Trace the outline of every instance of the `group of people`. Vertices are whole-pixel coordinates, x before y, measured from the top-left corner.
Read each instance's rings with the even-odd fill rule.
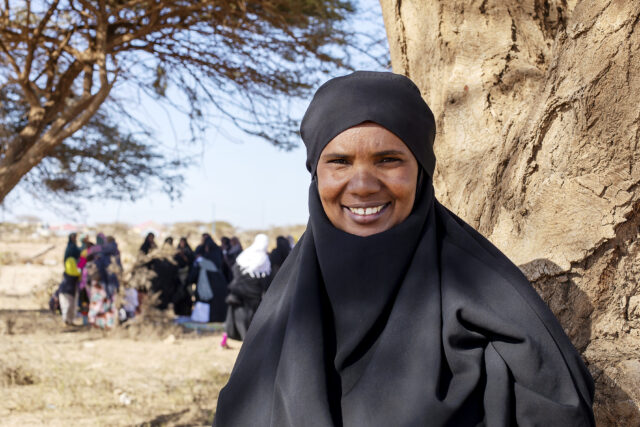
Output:
[[[77,233],[70,233],[64,255],[64,269],[63,278],[58,288],[50,300],[50,307],[54,310],[59,308],[65,325],[73,325],[79,309],[84,324],[89,324],[104,329],[109,329],[115,326],[118,313],[115,298],[119,291],[122,272],[122,266],[117,242],[113,236],[106,236],[102,233],[98,233],[93,243],[87,235],[82,235],[79,240]]]
[[[294,238],[278,236],[275,248],[269,252],[269,238],[264,234],[257,234],[254,243],[244,250],[237,237],[223,237],[219,246],[209,233],[202,234],[200,244],[193,251],[186,237],[181,237],[176,246],[172,237],[167,237],[160,246],[156,242],[154,233],[148,233],[139,249],[139,255],[124,290],[120,291],[123,273],[118,246],[114,237],[98,233],[94,244],[87,235],[70,233],[65,251],[63,279],[50,300],[51,310],[59,310],[65,324],[73,325],[78,314],[84,323],[104,329],[112,329],[118,321],[123,322],[140,313],[143,301],[149,297],[149,305],[161,310],[171,308],[179,318],[201,322],[225,322],[226,337],[242,340],[269,284],[291,251]]]
[[[239,340],[243,339],[255,312],[272,279],[291,251],[294,239],[280,236],[276,239],[276,247],[269,252],[269,238],[264,234],[258,234],[250,246],[244,250],[237,237],[222,237],[219,246],[209,233],[204,233],[198,246],[193,250],[184,236],[174,248],[172,237],[167,237],[159,247],[153,233],[149,233],[140,247],[140,257],[133,273],[150,279],[139,283],[147,283],[138,289],[153,296],[152,305],[163,310],[172,305],[174,313],[181,318],[201,322],[225,322],[226,336]]]

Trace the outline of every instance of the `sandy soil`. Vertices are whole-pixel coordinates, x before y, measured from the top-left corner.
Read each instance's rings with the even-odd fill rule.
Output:
[[[185,331],[167,321],[144,321],[121,326],[119,330],[107,333],[86,327],[64,327],[58,317],[45,311],[35,310],[0,310],[0,425],[211,425],[218,393],[226,381],[240,346],[239,342],[229,341],[231,349],[220,348],[220,334],[204,335]]]
[[[3,235],[0,245],[0,425],[24,426],[35,425],[61,426],[78,425],[107,426],[132,425],[137,426],[211,425],[219,391],[226,381],[240,346],[239,342],[229,341],[230,349],[220,348],[220,333],[197,333],[174,325],[168,315],[150,312],[145,318],[138,318],[109,333],[83,326],[65,327],[60,318],[45,310],[50,292],[60,281],[62,273],[61,260],[67,238],[29,239],[23,236],[5,240]],[[55,247],[38,257],[34,257],[52,246]]]

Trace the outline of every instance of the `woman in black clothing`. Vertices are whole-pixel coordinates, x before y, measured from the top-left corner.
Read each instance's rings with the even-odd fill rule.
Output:
[[[226,316],[227,308],[226,298],[228,293],[227,287],[228,283],[227,277],[224,273],[224,264],[222,251],[220,247],[215,243],[210,235],[206,233],[202,235],[202,243],[196,248],[195,255],[196,259],[187,279],[188,284],[196,283],[195,297],[197,302],[205,303],[209,305],[209,322],[223,322]]]
[[[418,89],[407,77],[390,73],[358,72],[331,80],[318,89],[302,121],[301,134],[307,149],[307,167],[312,177],[309,193],[309,223],[306,231],[278,273],[255,316],[226,387],[220,392],[214,425],[221,427],[248,426],[292,427],[305,425],[358,427],[453,426],[594,426],[592,377],[556,319],[520,271],[497,248],[437,201],[433,189],[435,120]]]
[[[178,266],[174,259],[173,251],[169,249],[161,249],[153,253],[153,257],[144,265],[149,269],[154,272],[153,278],[151,280],[150,288],[151,292],[158,295],[158,299],[155,307],[162,310],[167,309],[170,303],[174,303],[178,295],[181,285],[178,274]]]
[[[174,313],[179,316],[190,316],[192,311],[192,296],[189,287],[188,279],[195,259],[194,254],[185,236],[181,237],[178,244],[176,253],[174,254],[173,259],[177,265],[179,282],[178,287],[173,297],[174,309]]]
[[[224,257],[223,256],[222,249],[217,245],[209,233],[202,234],[202,239],[201,244],[197,246],[195,252],[195,256],[202,256],[212,261],[218,266],[222,265]]]
[[[157,246],[155,242],[155,234],[151,232],[149,232],[140,248],[140,253],[141,251],[144,255],[148,255],[150,251],[157,248]]]
[[[194,253],[189,244],[186,237],[181,237],[178,244],[177,251],[174,258],[178,264],[179,268],[182,268],[186,266],[190,267],[193,263],[195,257]]]
[[[276,240],[276,247],[269,254],[269,258],[271,265],[272,273],[272,277],[274,277],[284,262],[291,251],[291,246],[287,238],[282,236],[278,236]]]
[[[233,267],[239,254],[244,250],[239,240],[235,235],[230,240],[230,244],[229,248],[227,252],[227,259],[230,266]]]
[[[264,293],[268,288],[272,273],[269,257],[267,253],[268,243],[268,237],[264,234],[258,234],[255,238],[254,243],[239,255],[233,267],[233,279],[229,285],[229,294],[227,298],[228,308],[225,324],[225,330],[229,338],[240,340],[244,339]]]

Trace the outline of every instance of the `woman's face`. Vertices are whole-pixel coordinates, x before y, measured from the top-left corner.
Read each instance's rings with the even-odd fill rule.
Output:
[[[415,198],[418,172],[418,164],[408,147],[395,135],[385,128],[374,123],[365,123],[345,130],[330,141],[321,153],[317,169],[318,189],[323,208],[331,223],[337,228],[354,235],[367,236],[382,232],[398,224],[408,217],[413,207]]]

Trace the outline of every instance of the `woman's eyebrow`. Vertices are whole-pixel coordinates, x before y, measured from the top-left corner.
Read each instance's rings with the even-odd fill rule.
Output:
[[[377,152],[373,155],[382,157],[383,156],[402,156],[406,154],[402,151],[398,150],[386,150],[384,151]]]
[[[326,153],[325,155],[324,153],[321,157],[325,159],[329,158],[332,159],[347,159],[351,157],[350,155],[339,153]]]

